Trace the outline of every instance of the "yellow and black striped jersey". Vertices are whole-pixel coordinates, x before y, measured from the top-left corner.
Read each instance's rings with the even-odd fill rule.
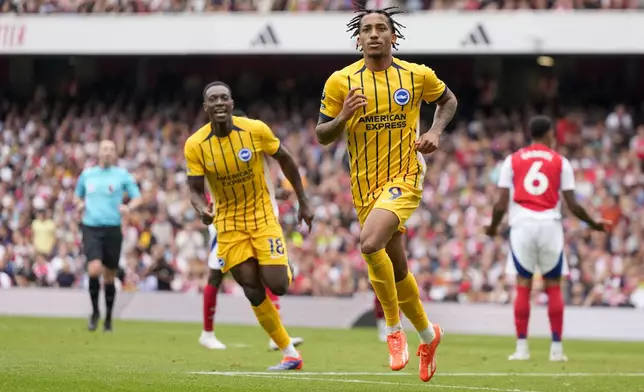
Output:
[[[414,142],[418,139],[421,101],[434,102],[441,98],[446,91],[446,85],[438,78],[433,70],[425,66],[404,61],[394,58],[391,66],[385,71],[374,72],[367,69],[363,60],[358,61],[332,74],[326,82],[322,96],[320,110],[320,118],[331,121],[341,112],[343,104],[349,90],[354,87],[362,87],[362,93],[368,97],[368,105],[358,110],[346,125],[346,135],[351,166],[352,194],[355,206],[365,206],[377,199],[386,183],[394,179],[402,178],[417,188],[421,188],[425,171],[425,162],[421,154],[415,151]]]
[[[273,155],[280,149],[280,141],[265,123],[243,117],[233,117],[233,131],[226,137],[217,137],[211,130],[211,124],[205,125],[187,139],[184,150],[189,176],[205,177],[213,197],[216,216],[214,224],[218,232],[257,230],[269,225],[278,224],[278,212],[274,188],[268,170],[266,155]]]

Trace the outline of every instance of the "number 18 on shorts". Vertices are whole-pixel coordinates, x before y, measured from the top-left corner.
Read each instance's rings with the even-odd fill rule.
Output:
[[[224,265],[222,269],[224,273],[235,266],[242,263],[251,258],[256,259],[260,265],[283,265],[288,266],[288,256],[285,242],[282,230],[279,225],[271,225],[258,230],[245,232],[237,231],[224,232],[218,234],[218,247],[217,258],[223,260]]]

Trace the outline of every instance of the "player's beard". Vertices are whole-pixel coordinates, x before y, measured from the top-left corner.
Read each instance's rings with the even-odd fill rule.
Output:
[[[373,52],[365,51],[365,53],[366,57],[367,57],[374,60],[380,60],[386,58],[390,55],[391,52],[383,51],[377,52]]]

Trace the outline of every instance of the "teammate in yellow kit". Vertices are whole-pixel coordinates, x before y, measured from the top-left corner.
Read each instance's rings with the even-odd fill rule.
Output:
[[[189,137],[185,145],[185,149],[192,203],[205,225],[214,223],[218,233],[218,258],[223,274],[229,270],[243,289],[253,308],[259,323],[281,350],[284,357],[281,363],[268,370],[293,370],[302,368],[302,359],[281,322],[278,311],[271,300],[266,296],[265,285],[278,297],[286,293],[292,277],[283,233],[277,218],[278,214],[274,188],[269,177],[265,155],[270,156],[277,160],[284,174],[292,185],[299,200],[298,218],[311,226],[313,215],[305,194],[298,168],[293,158],[266,124],[257,120],[232,116],[234,104],[230,87],[221,82],[213,82],[204,89],[204,109],[208,114],[210,122]],[[207,201],[205,189],[206,181],[214,198],[214,204]]]
[[[457,105],[455,96],[429,67],[400,60],[392,56],[392,50],[403,37],[399,31],[403,27],[391,17],[402,12],[395,8],[372,10],[362,8],[347,26],[357,40],[357,47],[364,53],[362,59],[332,74],[325,85],[321,100],[320,117],[316,130],[319,143],[329,144],[346,132],[351,169],[352,196],[362,229],[360,239],[361,250],[366,261],[371,282],[384,310],[387,327],[390,367],[396,371],[405,367],[409,359],[407,340],[400,323],[399,308],[406,315],[419,333],[421,341],[417,354],[420,358],[420,379],[429,382],[436,369],[435,353],[442,337],[442,328],[430,323],[420,301],[418,287],[414,277],[408,271],[407,262],[402,242],[405,222],[419,206],[426,169],[423,154],[433,153],[438,147],[441,134],[454,115]],[[437,104],[432,128],[420,137],[419,122],[421,101]]]

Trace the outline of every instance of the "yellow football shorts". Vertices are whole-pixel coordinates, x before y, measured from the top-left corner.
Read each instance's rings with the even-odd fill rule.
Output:
[[[260,265],[284,265],[288,267],[288,257],[285,240],[281,226],[273,224],[253,231],[231,231],[217,233],[218,249],[217,256],[222,267],[222,272],[226,273],[230,269],[252,258],[257,259]],[[289,280],[291,277],[290,268],[287,268],[289,275]]]
[[[379,196],[368,205],[361,207],[356,207],[358,218],[361,225],[362,226],[371,212],[374,208],[384,209],[392,212],[398,217],[399,221],[398,230],[404,233],[406,230],[404,226],[406,222],[419,206],[421,200],[422,190],[417,188],[400,178],[401,179],[395,179],[387,183],[382,189]]]

